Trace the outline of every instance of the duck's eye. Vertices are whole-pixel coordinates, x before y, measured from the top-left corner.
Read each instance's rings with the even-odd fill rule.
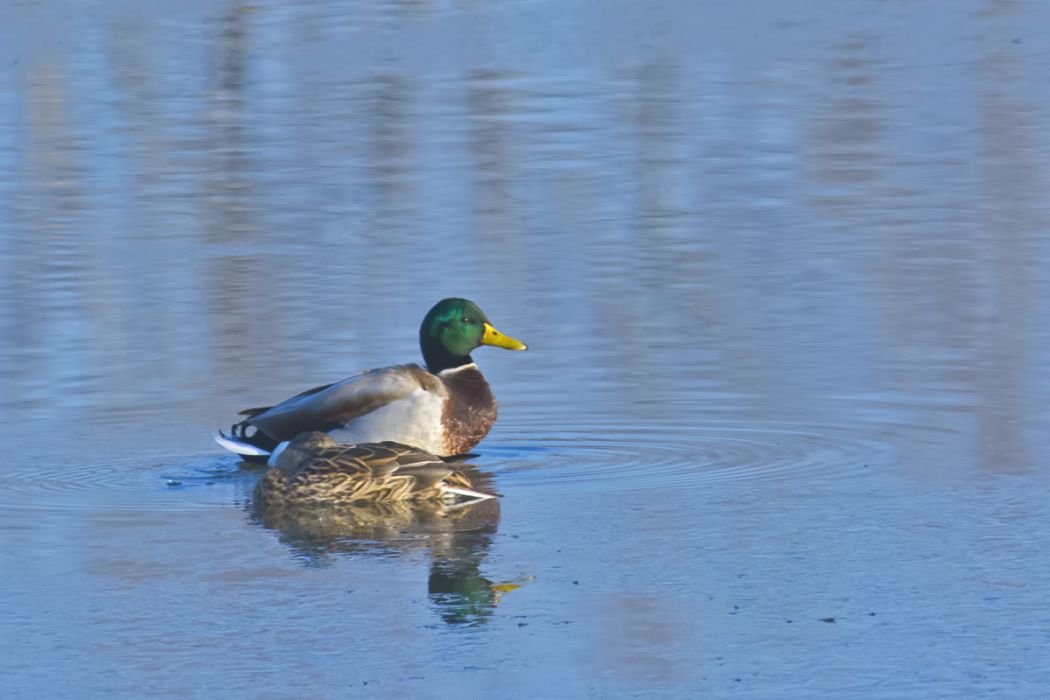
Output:
[[[472,324],[474,320],[468,317],[464,317],[463,319],[462,317],[462,322],[468,324]]]

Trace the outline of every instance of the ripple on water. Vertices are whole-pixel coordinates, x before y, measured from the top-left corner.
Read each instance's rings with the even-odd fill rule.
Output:
[[[258,471],[242,470],[236,457],[218,457],[190,459],[174,457],[161,460],[153,459],[146,463],[129,458],[98,463],[47,465],[31,464],[7,466],[0,477],[0,508],[40,510],[121,510],[150,511],[191,510],[230,500],[232,486],[234,498],[246,492],[258,476]]]
[[[554,431],[540,425],[528,425],[485,447],[480,464],[494,472],[499,489],[511,498],[516,488],[572,487],[629,490],[691,486],[722,481],[800,478],[815,474],[845,475],[894,462],[893,447],[844,427],[795,423],[747,425],[725,421],[696,426],[674,421],[647,421],[628,426],[621,422],[594,422]],[[257,469],[242,469],[237,458],[218,456],[192,459],[114,460],[103,464],[9,465],[0,479],[0,508],[46,510],[191,510],[246,499],[261,472]]]
[[[595,423],[540,435],[538,430],[527,429],[511,435],[503,444],[485,449],[486,465],[496,471],[506,493],[516,485],[539,487],[572,485],[623,490],[675,487],[725,481],[800,478],[821,473],[845,475],[893,463],[895,450],[886,443],[857,434],[855,428],[795,423],[768,423],[760,426],[729,423],[710,423],[700,426],[663,421],[625,425],[621,423]]]

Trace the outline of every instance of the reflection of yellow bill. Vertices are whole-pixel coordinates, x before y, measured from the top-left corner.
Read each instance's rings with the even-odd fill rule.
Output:
[[[511,591],[521,587],[522,584],[514,583],[504,583],[502,584],[495,584],[490,588],[495,592],[502,593]]]
[[[493,593],[493,600],[494,604],[498,604],[501,600],[502,594],[519,588],[534,579],[530,576],[513,581],[490,585],[490,588]]]
[[[482,344],[513,350],[526,350],[527,346],[522,342],[501,333],[490,324],[486,322],[484,326],[485,331],[481,340]]]

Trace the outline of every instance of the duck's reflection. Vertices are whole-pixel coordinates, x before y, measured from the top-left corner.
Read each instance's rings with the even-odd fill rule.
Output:
[[[308,566],[324,566],[340,555],[395,556],[424,551],[431,560],[428,582],[429,598],[444,622],[455,625],[484,623],[493,613],[502,593],[517,587],[516,583],[495,583],[481,574],[480,569],[499,524],[500,502],[497,498],[460,505],[446,505],[439,501],[420,503],[404,502],[302,507],[249,505],[252,519],[262,526],[277,532],[281,542],[286,545]],[[472,471],[472,478],[479,487],[488,489],[487,476]]]
[[[451,625],[475,625],[483,623],[492,615],[503,593],[521,586],[524,580],[496,583],[480,574],[477,564],[465,560],[449,561],[433,560],[428,581],[428,595],[444,621]]]

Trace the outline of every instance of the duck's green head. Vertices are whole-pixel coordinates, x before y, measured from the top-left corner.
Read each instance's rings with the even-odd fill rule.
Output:
[[[470,353],[482,344],[514,350],[527,350],[525,344],[501,333],[494,328],[484,313],[474,302],[459,298],[446,298],[437,303],[425,316],[420,329],[420,343],[423,356],[429,370],[434,372],[471,363]]]

